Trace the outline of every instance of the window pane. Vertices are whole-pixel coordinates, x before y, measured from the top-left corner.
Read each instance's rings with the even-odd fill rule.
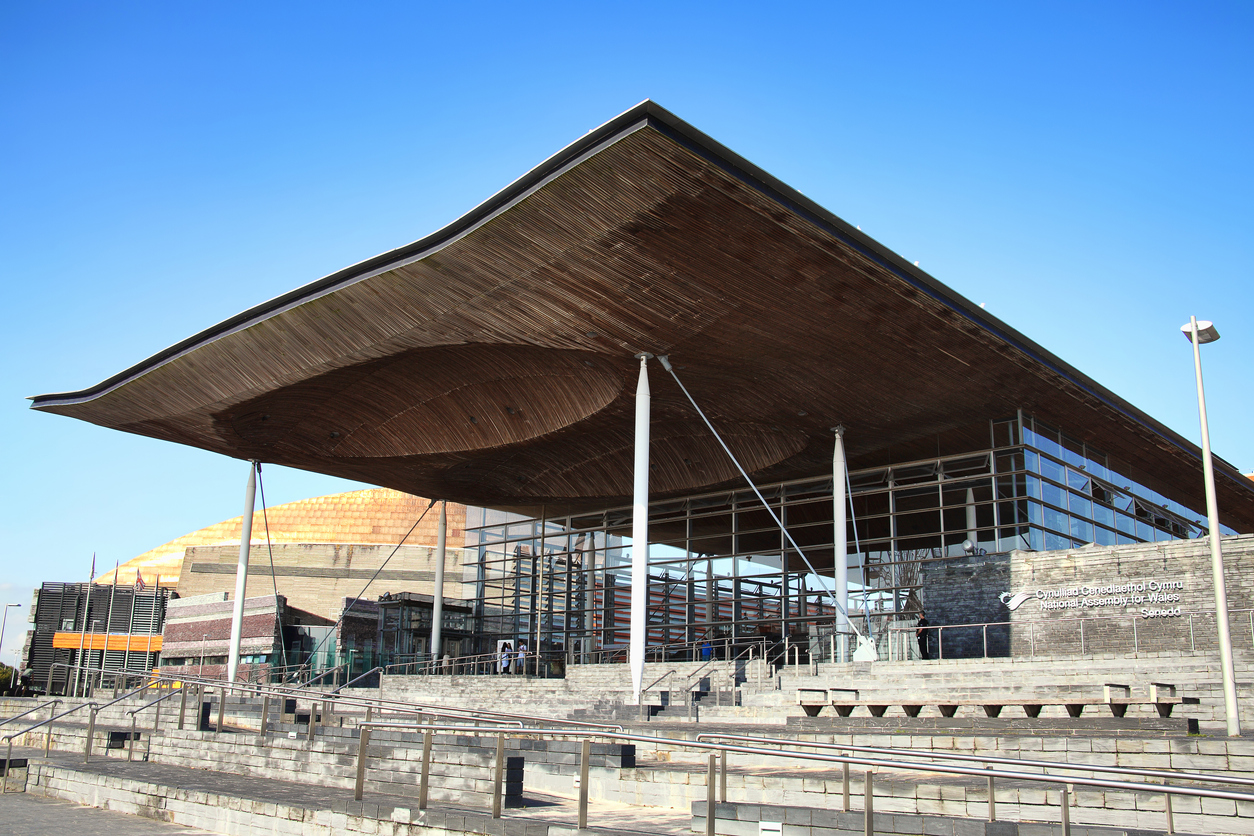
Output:
[[[1070,538],[1049,532],[1045,532],[1044,537],[1046,550],[1059,550],[1068,549],[1072,546]]]
[[[1068,517],[1064,513],[1048,508],[1044,508],[1044,523],[1046,527],[1054,530],[1064,532],[1069,531]]]
[[[1074,517],[1070,518],[1071,533],[1075,538],[1087,543],[1094,541],[1094,536],[1092,524],[1084,520]]]
[[[1066,497],[1066,492],[1059,486],[1047,482],[1042,484],[1043,498],[1047,503],[1065,508],[1067,504]]]
[[[1040,457],[1040,473],[1044,477],[1060,483],[1065,482],[1065,468],[1061,465],[1054,461],[1045,457]]]

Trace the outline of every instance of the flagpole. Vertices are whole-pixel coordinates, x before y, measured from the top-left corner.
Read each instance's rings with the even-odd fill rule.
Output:
[[[111,591],[106,620],[105,635],[105,646],[102,655],[102,669],[106,668],[106,661],[109,639],[111,632],[111,621],[112,613],[116,592],[120,563],[115,558],[115,575]]]
[[[93,552],[91,567],[88,578],[86,599],[83,609],[83,618],[80,633],[80,643],[76,663],[74,683],[74,695],[78,695],[80,680],[83,664],[83,651],[86,635],[88,611],[89,611],[92,582],[94,575],[96,553]]]
[[[134,625],[133,621],[134,617],[136,600],[138,593],[138,589],[133,586],[132,593],[132,598],[130,612],[127,629],[127,639],[124,657],[124,671],[129,675],[129,656],[131,645],[131,638],[133,633]],[[137,570],[137,587],[140,576],[138,568]]]

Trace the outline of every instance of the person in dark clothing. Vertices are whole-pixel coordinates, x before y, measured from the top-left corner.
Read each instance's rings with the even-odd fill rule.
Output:
[[[927,619],[924,611],[920,610],[919,617],[916,627],[916,636],[920,657],[921,659],[926,660],[930,659],[930,628],[930,623]]]

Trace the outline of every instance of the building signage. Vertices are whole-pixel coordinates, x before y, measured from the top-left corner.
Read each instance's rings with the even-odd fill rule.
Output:
[[[1042,611],[1082,610],[1108,608],[1132,609],[1143,618],[1173,617],[1181,615],[1180,601],[1185,587],[1185,581],[1166,579],[1151,580],[1051,588],[1001,594],[1001,600],[1012,612],[1029,600],[1038,600]]]

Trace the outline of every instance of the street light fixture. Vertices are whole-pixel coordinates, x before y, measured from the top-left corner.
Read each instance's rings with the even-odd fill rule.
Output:
[[[4,631],[7,620],[7,612],[8,608],[22,606],[18,603],[5,604],[3,610],[3,616],[0,616],[0,654],[2,654],[3,640]],[[17,674],[16,657],[13,669],[8,683],[8,687],[11,691],[16,682]]]
[[[1193,346],[1203,453],[1203,462],[1213,583],[1224,695],[1227,730],[1228,736],[1241,736],[1241,729],[1235,683],[1232,646],[1221,543],[1220,521],[1218,515],[1200,356],[1200,345],[1219,340],[1219,333],[1210,321],[1199,321],[1193,317],[1180,329]]]

